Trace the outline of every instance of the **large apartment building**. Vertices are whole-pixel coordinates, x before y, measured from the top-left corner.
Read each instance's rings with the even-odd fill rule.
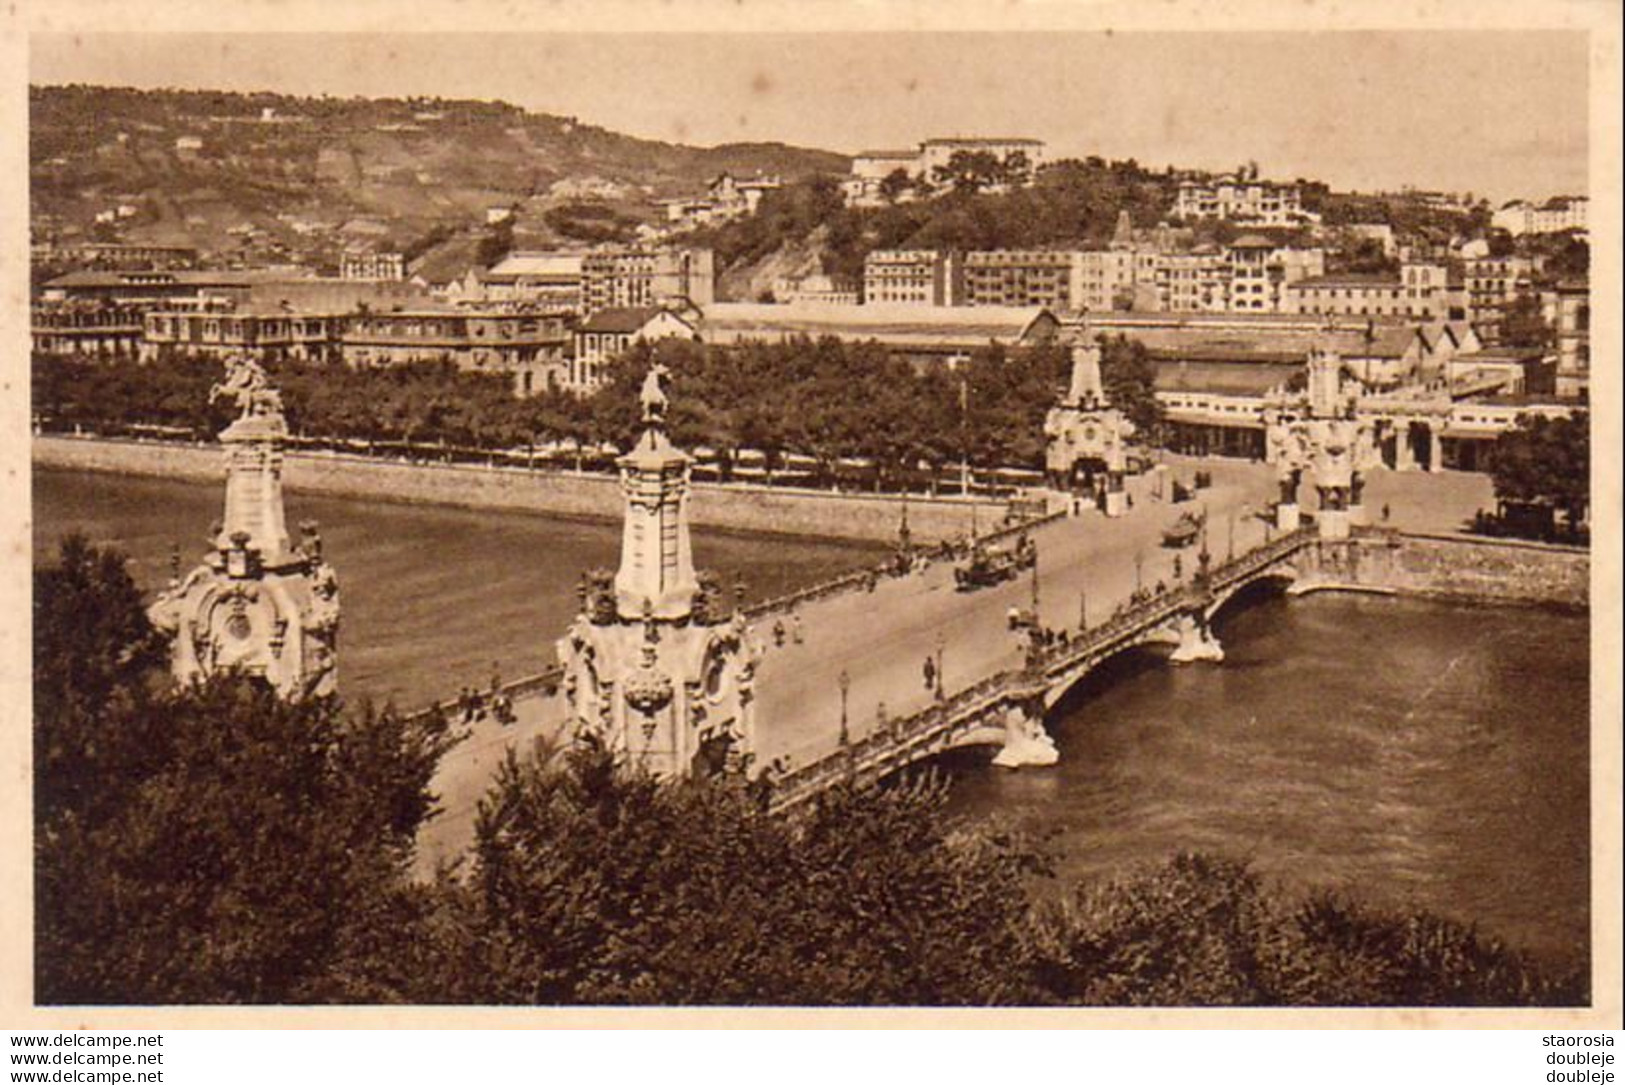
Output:
[[[1539,204],[1518,200],[1511,201],[1493,213],[1492,226],[1509,231],[1513,235],[1556,233],[1571,230],[1587,230],[1589,199],[1583,196],[1558,196]]]
[[[1556,389],[1559,396],[1586,398],[1589,393],[1590,323],[1589,282],[1585,280],[1561,281],[1555,289],[1555,321],[1557,358],[1556,375]]]
[[[1289,284],[1325,273],[1325,254],[1323,249],[1289,249],[1257,235],[1248,235],[1238,239],[1224,250],[1228,274],[1226,309],[1236,312],[1283,312],[1287,307],[1286,289]]]
[[[960,261],[951,254],[930,250],[876,250],[866,257],[864,267],[863,304],[935,306],[952,306],[960,303]]]
[[[1491,342],[1496,342],[1504,308],[1520,296],[1534,291],[1534,278],[1538,268],[1534,261],[1523,257],[1508,256],[1480,258],[1464,261],[1462,274],[1468,318],[1483,329]]]
[[[263,362],[295,361],[328,361],[337,359],[345,317],[331,313],[294,313],[280,308],[245,304],[226,307],[168,308],[146,312],[140,350],[141,359],[148,362],[169,354],[191,357],[225,358],[243,353]]]
[[[1279,227],[1295,226],[1314,221],[1315,217],[1303,209],[1299,186],[1227,176],[1204,182],[1191,180],[1180,183],[1174,211],[1175,216],[1186,219],[1213,218],[1262,226]]]
[[[511,379],[515,395],[526,396],[566,384],[568,375],[566,355],[571,336],[566,320],[558,315],[495,309],[443,309],[426,307],[412,310],[350,314],[343,318],[340,339],[343,361],[356,368],[428,361],[451,361],[464,371],[500,374]]]
[[[685,302],[701,306],[711,304],[714,299],[715,281],[714,256],[710,249],[654,249],[628,248],[596,251],[583,254],[581,264],[581,311],[585,316],[602,309],[655,307]]]
[[[965,253],[962,262],[961,304],[971,306],[1044,307],[1056,312],[1078,308],[1083,291],[1083,253],[1076,251],[1035,251],[995,250]]]
[[[1056,312],[1134,310],[1176,312],[1287,312],[1287,286],[1325,271],[1323,249],[1290,249],[1253,235],[1222,249],[1177,253],[1148,247],[1099,250],[992,250],[958,254],[924,250],[882,250],[871,253],[865,264],[864,297],[866,303],[1023,307],[1042,306]]]
[[[1311,315],[1388,316],[1428,320],[1473,319],[1460,288],[1444,265],[1426,264],[1403,264],[1398,275],[1346,273],[1318,275],[1303,278],[1286,286],[1287,312]]]
[[[342,254],[340,264],[340,278],[351,280],[404,281],[406,277],[406,262],[403,253],[394,252],[353,251]]]

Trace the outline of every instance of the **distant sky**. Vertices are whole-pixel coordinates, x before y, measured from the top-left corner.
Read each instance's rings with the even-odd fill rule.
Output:
[[[1584,191],[1587,173],[1587,47],[1584,33],[1556,31],[1414,31],[1410,32],[686,34],[42,34],[32,38],[31,82],[283,91],[304,94],[497,98],[639,136],[700,144],[769,139],[842,151],[909,146],[928,137],[957,134],[1022,135],[1045,139],[1055,155],[1134,157],[1144,164],[1229,168],[1253,158],[1270,177],[1314,176],[1343,188],[1418,187],[1477,192],[1496,199]]]

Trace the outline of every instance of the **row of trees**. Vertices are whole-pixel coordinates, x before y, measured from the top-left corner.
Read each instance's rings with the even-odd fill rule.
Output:
[[[473,853],[427,883],[409,878],[413,836],[436,809],[429,787],[436,762],[454,743],[443,722],[346,709],[330,701],[288,705],[238,677],[180,690],[166,683],[163,644],[147,623],[121,557],[69,539],[57,565],[35,571],[35,998],[42,1003],[309,1003],[947,1005],[1576,1005],[1587,998],[1585,971],[1548,972],[1496,942],[1437,916],[1382,914],[1339,896],[1283,893],[1233,861],[1189,855],[1058,894],[1047,890],[1052,857],[1002,827],[947,815],[944,786],[928,777],[882,789],[837,789],[796,821],[766,814],[761,789],[730,779],[663,783],[624,771],[599,748],[506,760],[479,810]]]
[[[504,376],[460,372],[449,362],[371,369],[286,361],[273,367],[293,429],[310,437],[391,442],[444,443],[465,448],[506,449],[557,441],[625,446],[637,431],[637,392],[651,363],[661,361],[672,371],[673,435],[681,445],[715,449],[727,463],[743,448],[763,451],[772,465],[788,452],[811,456],[827,467],[843,457],[872,460],[883,480],[966,460],[979,467],[1043,466],[1042,418],[1068,380],[1069,357],[1059,346],[1006,349],[994,344],[976,352],[954,372],[938,365],[919,369],[873,342],[853,344],[827,338],[718,347],[674,340],[638,345],[609,365],[607,385],[585,400],[554,391],[517,401]],[[42,356],[34,364],[34,410],[54,427],[102,429],[137,424],[180,426],[206,437],[228,422],[225,405],[209,406],[207,390],[219,377],[219,362],[179,357],[145,365]],[[1110,391],[1149,436],[1161,414],[1153,394],[1153,367],[1139,346],[1121,338],[1106,343],[1103,370]]]

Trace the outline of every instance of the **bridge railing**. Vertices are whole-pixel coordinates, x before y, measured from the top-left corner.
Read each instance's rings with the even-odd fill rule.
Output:
[[[807,587],[749,605],[741,610],[745,617],[752,620],[790,612],[799,606],[861,587],[866,588],[886,578],[899,575],[894,558],[873,565],[862,567]],[[1066,510],[1062,509],[1001,527],[976,538],[980,544],[992,544],[1027,533],[1065,517]],[[966,552],[971,543],[968,536],[959,536],[934,544],[915,547],[915,553],[931,560],[945,560]]]
[[[908,746],[977,718],[1007,699],[1008,693],[1026,671],[1017,668],[995,674],[911,716],[894,719],[856,741],[783,774],[775,783],[775,805],[780,808],[792,806],[840,779],[872,773],[875,762],[902,762]],[[1207,604],[1216,588],[1222,589],[1304,546],[1315,536],[1312,528],[1288,533],[1212,570],[1203,580],[1159,593],[1061,645],[1046,650],[1036,661],[1043,671],[1063,668],[1155,626],[1178,613]]]
[[[481,700],[482,705],[489,707],[491,701],[498,697],[506,697],[510,702],[539,693],[549,696],[563,679],[564,671],[562,664],[555,664],[545,669],[505,683],[473,691]],[[406,719],[416,721],[437,711],[454,718],[466,708],[461,699],[446,699],[409,713]]]
[[[877,762],[895,761],[910,746],[946,730],[968,718],[976,718],[1003,701],[1013,672],[1002,672],[980,681],[948,698],[912,715],[888,719],[884,725],[861,738],[805,764],[789,770],[777,778],[774,785],[774,807],[781,809],[794,805],[839,780],[872,773]]]

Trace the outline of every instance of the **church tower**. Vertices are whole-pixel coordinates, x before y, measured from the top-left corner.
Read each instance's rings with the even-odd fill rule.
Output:
[[[325,695],[335,692],[339,603],[336,575],[323,558],[314,523],[303,525],[299,545],[292,544],[286,527],[282,488],[283,446],[288,435],[280,398],[256,362],[240,355],[227,360],[227,380],[211,389],[211,402],[223,395],[235,400],[241,413],[219,436],[225,452],[226,486],[224,517],[201,564],[183,579],[176,578],[159,596],[148,612],[157,627],[173,635],[172,670],[183,683],[233,669],[261,679],[287,699]]]
[[[670,443],[665,424],[667,400],[662,383],[667,371],[658,364],[651,369],[642,389],[644,431],[619,463],[624,504],[622,550],[618,571],[587,573],[578,591],[582,609],[557,647],[564,666],[563,690],[578,734],[591,735],[632,764],[663,777],[746,769],[754,740],[753,682],[758,651],[737,605],[730,612],[716,579],[694,572],[688,510],[691,458]]]
[[[1134,432],[1134,425],[1107,399],[1101,374],[1101,348],[1089,338],[1086,327],[1081,342],[1072,347],[1072,368],[1068,394],[1045,417],[1046,465],[1052,484],[1067,490],[1084,483],[1107,516],[1121,516],[1126,510],[1125,483],[1127,440]]]

